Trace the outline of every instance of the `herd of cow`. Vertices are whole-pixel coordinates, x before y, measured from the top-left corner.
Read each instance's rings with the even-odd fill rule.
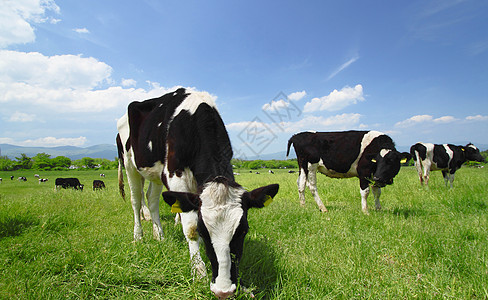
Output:
[[[220,300],[235,294],[238,283],[238,267],[243,251],[244,239],[249,227],[247,219],[248,209],[266,207],[278,192],[279,184],[272,184],[247,191],[235,181],[231,163],[232,149],[226,129],[212,98],[208,93],[189,91],[182,88],[161,97],[129,104],[127,112],[117,123],[118,134],[116,138],[119,160],[119,192],[125,198],[123,172],[124,166],[130,188],[130,195],[134,218],[134,240],[142,239],[141,217],[152,220],[154,237],[159,240],[164,238],[159,216],[159,200],[160,194],[176,215],[176,221],[182,223],[183,232],[188,243],[193,271],[200,277],[206,276],[206,268],[199,252],[199,241],[203,240],[212,271],[210,289]],[[303,132],[292,136],[288,142],[287,156],[293,144],[297,156],[299,167],[298,187],[300,203],[305,203],[304,191],[307,184],[321,212],[327,211],[316,190],[316,171],[335,178],[359,177],[362,211],[368,212],[366,201],[371,188],[374,195],[376,208],[381,209],[379,199],[382,187],[393,183],[393,179],[400,170],[401,162],[413,158],[418,171],[421,183],[428,184],[430,170],[442,170],[445,179],[452,187],[455,172],[466,160],[484,161],[478,149],[472,144],[461,146],[419,143],[411,147],[410,153],[399,153],[388,135],[376,131],[349,131],[345,132]],[[145,204],[144,183],[147,179],[149,183]],[[168,191],[162,193],[163,185]]]
[[[56,178],[55,183],[55,189],[57,190],[61,188],[66,189],[71,188],[82,191],[84,187],[84,184],[81,184],[78,178]],[[105,183],[101,180],[93,180],[93,191],[100,190],[105,188]],[[37,173],[33,176],[38,180],[39,184],[43,183],[48,181],[48,178],[41,178]],[[24,175],[17,178],[18,181],[27,181],[27,179]],[[12,176],[9,178],[12,180],[16,177]],[[101,177],[104,177],[106,175],[100,174]],[[0,178],[0,183],[2,182],[2,178]]]

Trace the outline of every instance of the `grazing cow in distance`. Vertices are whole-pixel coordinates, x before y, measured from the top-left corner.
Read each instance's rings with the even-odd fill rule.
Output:
[[[104,175],[106,174],[102,173],[101,172],[100,177],[104,177],[103,178],[106,176]]]
[[[38,174],[34,174],[34,177],[39,179],[40,177],[40,175]]]
[[[446,187],[449,181],[451,189],[453,187],[454,175],[456,171],[461,168],[462,164],[468,161],[473,161],[484,162],[485,160],[481,155],[479,149],[470,143],[465,146],[458,146],[450,144],[443,144],[421,143],[420,142],[411,146],[410,152],[415,162],[416,169],[417,169],[421,185],[425,184],[427,187],[429,180],[431,171],[441,170],[445,181]]]
[[[15,178],[12,174],[10,177],[11,181],[12,180]]]
[[[118,131],[117,142],[119,157],[119,191],[125,195],[121,167],[124,163],[130,187],[132,204],[134,215],[134,239],[139,240],[142,236],[140,217],[141,202],[144,197],[144,180],[149,181],[147,200],[153,224],[153,235],[158,239],[164,238],[159,216],[159,199],[164,185],[169,191],[163,193],[164,201],[172,206],[172,211],[180,214],[184,234],[188,243],[193,271],[202,277],[206,275],[206,268],[199,252],[199,236],[204,242],[206,252],[212,268],[211,291],[222,300],[234,294],[238,283],[238,265],[242,254],[244,238],[248,230],[247,214],[249,208],[266,206],[278,191],[278,184],[261,187],[249,192],[235,182],[231,163],[232,149],[228,135],[213,99],[208,93],[189,91],[182,88],[159,97],[140,102],[132,102],[128,107],[127,113],[117,122]]]
[[[0,183],[2,183],[2,178],[0,178]]]
[[[273,174],[275,173],[271,170],[267,171],[271,174]]]
[[[27,181],[27,178],[23,176],[19,177],[18,176],[18,181],[25,181],[23,182]]]
[[[307,183],[321,212],[327,211],[318,194],[316,176],[317,171],[329,177],[337,178],[359,177],[362,211],[368,214],[367,201],[371,186],[375,199],[375,206],[377,210],[381,209],[380,200],[381,188],[393,183],[393,179],[400,170],[401,160],[410,159],[410,153],[401,153],[397,151],[391,138],[385,134],[377,131],[347,131],[345,132],[304,132],[293,135],[288,141],[287,156],[289,155],[290,146],[293,144],[297,157],[299,167],[298,188],[301,206],[305,204],[305,197],[304,193]]]
[[[40,178],[38,179],[39,183],[40,184],[48,181],[48,179],[46,178]]]
[[[70,188],[74,188],[75,190],[79,190],[83,191],[84,185],[80,183],[79,179],[75,178],[56,178],[55,183],[55,187],[56,189],[61,188],[65,189]]]
[[[93,188],[94,192],[96,190],[101,190],[106,187],[105,186],[104,182],[101,180],[94,180],[93,183]]]

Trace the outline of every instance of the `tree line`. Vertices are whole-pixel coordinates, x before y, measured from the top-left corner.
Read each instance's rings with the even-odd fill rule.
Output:
[[[94,169],[109,170],[118,168],[118,159],[111,160],[107,159],[85,157],[76,161],[64,156],[59,156],[52,158],[49,154],[43,153],[39,153],[33,157],[29,157],[23,153],[14,159],[10,159],[6,156],[0,156],[0,171],[13,171],[21,169],[27,170],[32,169],[45,171],[56,170],[79,169],[77,170]],[[254,170],[266,168],[267,169],[281,169],[298,168],[298,163],[296,159],[284,160],[246,160],[232,159],[231,163],[235,169],[250,169]],[[488,149],[480,153],[486,160],[488,157]],[[477,165],[480,163],[474,162],[467,162],[466,165]],[[413,160],[411,160],[404,165],[413,165]]]
[[[11,159],[6,156],[0,156],[0,171],[13,171],[22,169],[27,170],[32,169],[46,171],[52,170],[85,169],[99,169],[103,170],[114,169],[118,167],[118,159],[110,160],[106,159],[85,157],[77,160],[71,160],[70,158],[63,156],[59,156],[52,158],[49,154],[43,153],[39,153],[33,157],[29,157],[23,152],[19,157],[15,157],[15,159]]]

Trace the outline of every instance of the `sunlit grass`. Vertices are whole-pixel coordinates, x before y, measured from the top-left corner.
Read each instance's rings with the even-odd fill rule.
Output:
[[[384,188],[381,197],[382,211],[374,211],[374,201],[370,199],[370,216],[361,213],[358,179],[332,179],[318,175],[319,193],[329,212],[321,214],[307,189],[305,207],[299,205],[296,183],[297,173],[290,174],[285,170],[276,170],[274,175],[265,171],[258,175],[245,170],[238,170],[237,182],[249,189],[272,183],[280,183],[280,191],[272,204],[265,208],[252,210],[249,214],[250,231],[247,237],[240,271],[244,285],[254,289],[255,299],[287,299],[370,298],[377,299],[400,298],[469,298],[482,299],[488,297],[488,199],[486,189],[488,185],[488,170],[463,168],[457,172],[453,190],[446,188],[441,174],[433,172],[429,188],[420,187],[414,168],[406,167],[396,176],[394,185]],[[99,177],[99,172],[48,172],[40,175],[49,178],[48,183],[38,184],[33,171],[14,175],[28,177],[28,182],[10,181],[10,172],[0,172],[3,182],[0,187],[0,298],[40,299],[57,298],[144,298],[179,299],[213,299],[207,280],[192,280],[187,246],[180,226],[174,226],[174,217],[161,200],[161,217],[165,238],[163,242],[153,241],[150,222],[143,223],[145,235],[141,243],[132,243],[133,220],[129,201],[125,202],[117,195],[116,171],[104,171],[107,189],[98,193],[91,190],[91,182]],[[54,191],[55,177],[78,177],[85,186],[84,192],[69,190]],[[250,298],[245,293],[236,298]]]

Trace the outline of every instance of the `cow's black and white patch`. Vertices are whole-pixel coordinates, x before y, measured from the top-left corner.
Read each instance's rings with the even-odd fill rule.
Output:
[[[443,144],[421,143],[420,142],[411,146],[410,152],[415,162],[415,165],[418,172],[420,183],[428,186],[430,175],[430,171],[434,171],[441,170],[446,184],[450,183],[451,189],[453,186],[454,176],[456,171],[467,161],[473,161],[484,162],[484,159],[481,155],[479,149],[470,143],[465,146],[460,146],[449,144]]]
[[[248,193],[235,182],[231,164],[232,150],[227,132],[218,112],[212,96],[204,92],[197,92],[180,89],[160,97],[140,102],[133,102],[129,105],[127,114],[117,121],[118,131],[117,141],[119,156],[119,190],[125,196],[121,167],[124,163],[131,193],[131,201],[134,212],[134,239],[139,240],[142,236],[140,212],[145,205],[143,188],[145,180],[149,181],[147,195],[147,207],[153,223],[153,235],[158,239],[164,238],[159,218],[159,198],[164,185],[170,191],[163,193],[165,201],[172,206],[172,211],[180,213],[183,231],[188,243],[193,270],[201,276],[205,276],[206,269],[199,252],[199,236],[203,239],[208,257],[211,263],[213,276],[211,288],[217,297],[225,298],[235,293],[237,282],[237,266],[241,255],[245,233],[248,227],[247,220],[247,210],[251,207],[263,207],[263,203],[275,196],[278,190],[278,185],[258,189]]]
[[[367,199],[371,186],[375,199],[375,205],[377,209],[381,208],[379,200],[382,187],[393,183],[393,179],[400,170],[400,160],[410,158],[409,153],[401,153],[397,151],[391,138],[383,133],[376,131],[348,131],[344,132],[304,132],[293,135],[288,142],[287,157],[292,144],[296,153],[299,166],[299,177],[297,182],[298,186],[300,203],[304,206],[305,200],[304,192],[307,184],[320,210],[324,212],[328,211],[321,200],[317,191],[317,182],[316,175],[317,171],[333,178],[343,178],[358,177],[360,181],[360,187],[362,210],[367,214]]]

